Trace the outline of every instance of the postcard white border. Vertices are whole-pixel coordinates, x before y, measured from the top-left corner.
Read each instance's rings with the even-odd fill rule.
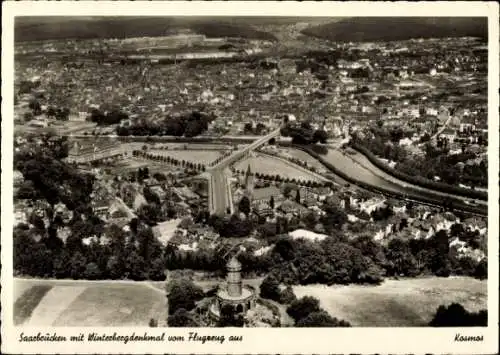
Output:
[[[483,354],[498,353],[498,220],[499,212],[498,208],[499,146],[499,16],[499,8],[496,2],[273,2],[244,1],[224,2],[184,2],[178,1],[130,2],[126,1],[76,2],[71,1],[55,2],[26,2],[3,2],[2,7],[2,220],[2,238],[1,242],[2,278],[2,352],[13,353],[106,353],[251,354],[278,353],[282,354],[315,353],[434,353]],[[148,328],[148,332],[159,334],[164,331],[170,335],[186,335],[190,330],[203,334],[244,335],[243,343],[208,344],[202,345],[193,342],[175,343],[95,343],[18,343],[20,331],[29,332],[28,327],[17,328],[12,325],[12,230],[13,210],[12,206],[13,88],[13,17],[20,16],[190,16],[315,16],[319,17],[366,16],[429,16],[433,17],[458,16],[472,17],[485,16],[489,18],[489,75],[488,79],[489,107],[489,190],[488,299],[489,327],[468,329],[404,328],[354,328],[348,329],[248,328],[240,329],[224,328],[178,329],[170,328]],[[30,330],[67,335],[90,331],[126,334],[135,331],[144,332],[143,328],[47,328]],[[485,341],[478,343],[465,343],[453,342],[456,333],[467,335],[482,334]]]

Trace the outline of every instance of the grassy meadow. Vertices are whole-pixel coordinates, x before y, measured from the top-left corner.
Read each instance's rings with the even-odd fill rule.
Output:
[[[427,325],[440,305],[448,305],[454,302],[461,303],[468,311],[476,311],[487,308],[487,282],[465,277],[454,277],[446,278],[431,277],[425,278],[393,280],[389,279],[379,286],[365,286],[359,285],[337,286],[311,285],[293,287],[298,298],[308,295],[318,298],[322,307],[328,311],[332,316],[349,321],[353,326],[372,327],[400,327],[423,326]]]

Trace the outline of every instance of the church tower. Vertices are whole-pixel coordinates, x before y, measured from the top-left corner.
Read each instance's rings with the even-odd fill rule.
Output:
[[[72,148],[72,152],[71,153],[75,155],[79,155],[80,153],[80,149],[81,147],[78,141],[75,141]]]
[[[253,194],[254,184],[254,176],[252,172],[251,171],[250,165],[249,163],[245,176],[245,181],[246,193],[248,198],[251,199],[251,198]]]

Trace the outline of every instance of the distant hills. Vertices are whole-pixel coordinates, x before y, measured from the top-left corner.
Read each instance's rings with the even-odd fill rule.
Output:
[[[135,37],[155,37],[175,33],[177,29],[190,29],[197,33],[206,35],[208,37],[235,37],[253,39],[259,39],[275,41],[276,37],[272,34],[258,29],[251,25],[257,19],[233,17],[229,18],[178,17],[17,17],[15,24],[15,42],[66,39],[122,38]]]
[[[163,36],[181,29],[187,29],[211,37],[234,37],[275,41],[296,24],[300,27],[306,27],[299,31],[304,35],[341,42],[351,42],[404,40],[414,38],[436,38],[469,36],[487,38],[487,18],[453,17],[369,17],[333,18],[269,17],[205,17],[201,16],[171,17],[115,17],[17,17],[15,24],[15,42],[63,39],[119,38],[138,37],[150,37]]]
[[[345,18],[339,21],[311,27],[307,28],[302,31],[303,34],[323,39],[342,42],[392,41],[399,40],[404,40],[416,38],[473,37],[488,38],[488,27],[487,18],[456,17],[355,17],[353,18]]]

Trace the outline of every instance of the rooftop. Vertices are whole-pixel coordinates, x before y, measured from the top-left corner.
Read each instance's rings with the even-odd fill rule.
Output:
[[[274,186],[271,186],[263,188],[258,188],[254,189],[253,193],[253,197],[255,200],[266,199],[264,198],[269,198],[272,196],[276,196],[281,195],[281,193],[280,189]]]
[[[239,262],[235,256],[234,255],[228,262],[226,266],[229,269],[241,269],[241,263]]]

